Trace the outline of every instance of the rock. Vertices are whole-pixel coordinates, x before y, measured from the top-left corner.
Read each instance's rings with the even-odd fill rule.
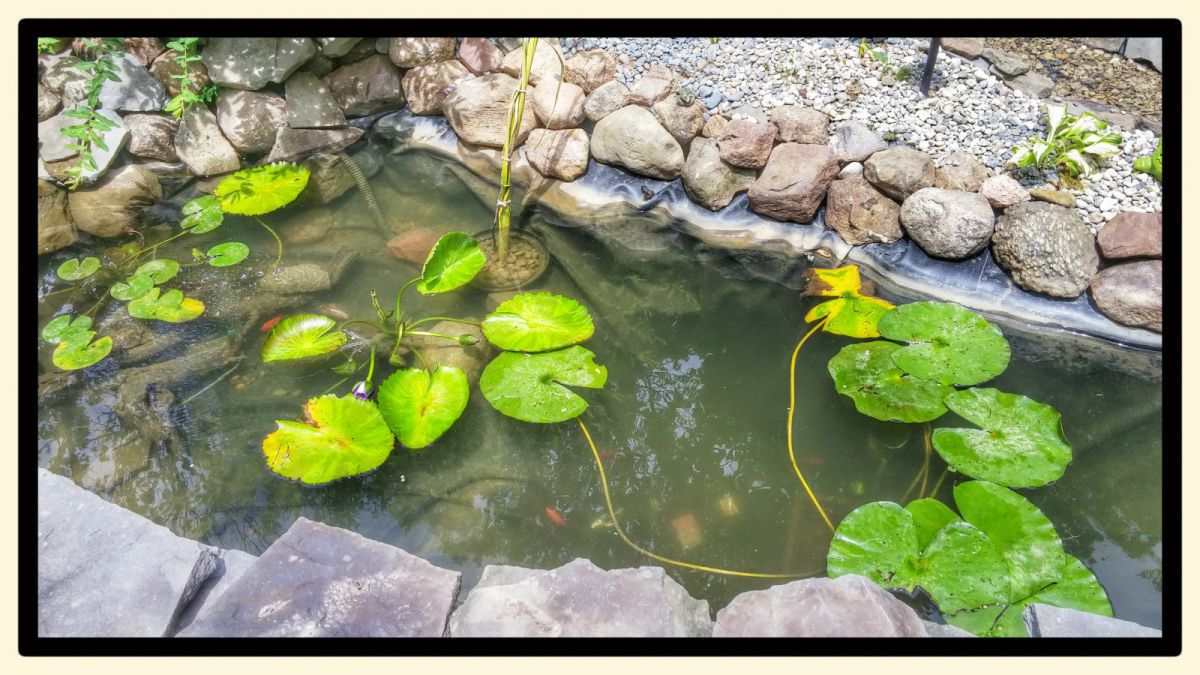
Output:
[[[300,199],[309,204],[327,204],[356,186],[353,177],[336,154],[317,154],[306,159],[301,163],[310,170],[310,177]],[[369,175],[368,167],[362,167],[364,175]]]
[[[55,60],[47,67],[41,78],[41,84],[61,96],[64,106],[71,107],[76,103],[87,98],[87,87],[90,76],[87,72],[77,67],[80,61],[77,57],[66,55]]]
[[[673,72],[661,64],[655,64],[641,76],[631,89],[628,100],[630,104],[649,107],[673,94],[677,88],[677,84]]]
[[[743,119],[759,123],[766,124],[770,122],[768,116],[758,105],[744,104],[726,113],[730,120]]]
[[[936,175],[936,169],[930,156],[908,146],[897,146],[874,153],[864,162],[864,177],[878,189],[894,199],[902,201],[918,190],[932,186]]]
[[[1144,61],[1150,64],[1161,73],[1163,64],[1162,49],[1162,38],[1151,38],[1131,37],[1125,42],[1124,56],[1129,59]]]
[[[519,84],[516,79],[501,73],[493,73],[473,79],[463,81],[444,100],[443,109],[447,119],[457,135],[465,142],[489,147],[502,148],[506,140],[508,112],[512,95]],[[527,101],[522,117],[517,139],[518,146],[523,142],[531,130],[537,126],[532,107]]]
[[[933,638],[973,638],[975,636],[969,632],[960,628],[946,624],[940,624],[929,621],[922,620],[927,636]]]
[[[68,209],[68,193],[57,188],[50,181],[38,180],[37,220],[38,232],[38,255],[54,252],[74,244],[78,239],[76,228],[70,217]]]
[[[716,139],[723,135],[726,127],[728,126],[729,120],[721,115],[711,115],[705,124],[702,130],[701,135],[707,138]]]
[[[497,71],[502,67],[504,53],[490,41],[485,38],[462,38],[458,50],[458,58],[470,72],[476,75],[481,75]]]
[[[72,192],[69,199],[71,213],[78,229],[98,237],[115,237],[137,229],[140,222],[142,209],[153,204],[162,198],[163,193],[159,180],[155,174],[141,165],[130,164],[113,171],[93,187]]]
[[[615,56],[601,49],[593,49],[574,53],[565,61],[566,69],[566,81],[580,86],[584,92],[589,94],[604,84],[615,79],[617,72],[617,61]]]
[[[957,191],[929,187],[918,190],[902,203],[900,214],[900,219],[905,231],[927,254],[934,257],[954,260],[968,258],[983,250],[987,245],[993,233],[994,217],[991,207],[983,196],[976,193]]]
[[[484,337],[480,327],[448,321],[442,321],[434,324],[426,330],[430,332],[456,336],[466,334],[474,336],[476,343],[469,346],[463,346],[443,339],[426,336],[412,336],[405,344],[414,347],[420,351],[429,369],[433,369],[439,366],[451,366],[461,370],[466,374],[470,387],[477,385],[483,367],[495,354],[494,348]],[[407,350],[401,349],[402,354],[407,354]]]
[[[387,55],[393,64],[402,68],[411,68],[453,58],[455,50],[455,39],[451,37],[411,37],[407,38],[391,38]]]
[[[442,233],[429,228],[417,228],[397,235],[387,242],[386,247],[394,258],[416,265],[422,265],[430,252],[440,237]]]
[[[536,86],[544,79],[551,79],[562,80],[564,75],[562,51],[555,40],[540,38],[535,50],[530,75],[529,84]],[[524,59],[522,47],[507,53],[502,62],[501,71],[514,78],[519,78],[522,68]]]
[[[277,230],[286,245],[300,245],[313,243],[321,241],[334,226],[337,220],[332,209],[322,207],[314,207],[290,210],[286,222]]]
[[[221,133],[216,117],[206,106],[200,105],[189,108],[185,114],[174,138],[176,153],[194,174],[201,176],[209,176],[238,170],[241,166],[239,157],[235,149]]]
[[[838,173],[838,162],[833,152],[827,145],[785,143],[774,147],[766,166],[749,190],[750,210],[779,220],[806,223],[813,219],[830,185]]]
[[[921,620],[912,609],[866,578],[855,575],[847,575],[834,579],[818,577],[773,586],[765,590],[744,592],[735,597],[730,604],[718,612],[713,637],[925,637],[927,633]]]
[[[1162,333],[1162,260],[1150,260],[1122,264],[1107,268],[1095,275],[1090,281],[1089,288],[1094,303],[1103,314],[1118,323],[1131,326],[1142,327]]]
[[[986,47],[981,52],[982,57],[990,63],[997,73],[1006,79],[1014,78],[1030,71],[1030,65],[1017,55],[1009,52]]]
[[[161,40],[153,37],[143,38],[123,38],[122,42],[126,54],[133,57],[142,67],[148,68],[157,57],[163,53],[166,49]]]
[[[598,122],[606,116],[627,105],[629,90],[625,85],[617,81],[613,80],[602,85],[592,91],[584,101],[584,112],[587,119],[593,122]]]
[[[1033,603],[1025,609],[1024,620],[1030,635],[1034,637],[1075,638],[1162,638],[1161,631],[1130,622],[1087,612],[1038,603]]]
[[[756,177],[755,171],[730,165],[721,159],[718,143],[715,139],[696,139],[691,145],[682,173],[682,182],[687,193],[692,199],[711,210],[720,210],[729,204],[738,193],[748,190]]]
[[[208,612],[179,633],[179,637],[441,637],[460,582],[460,573],[439,568],[400,549],[364,537],[352,532],[300,518],[251,565],[211,606]]]
[[[181,91],[181,81],[175,77],[183,74],[183,69],[176,60],[180,53],[173,50],[168,50],[153,60],[149,67],[150,74],[163,84],[166,94],[170,97],[177,96]],[[208,73],[208,69],[202,61],[194,61],[188,64],[190,78],[194,81],[190,88],[194,93],[198,93],[204,88],[211,83]]]
[[[796,105],[784,105],[773,109],[769,116],[770,122],[775,125],[778,130],[778,137],[780,142],[793,142],[805,144],[823,144],[829,141],[829,116],[817,110]]]
[[[1017,284],[1026,290],[1043,293],[1055,297],[1072,298],[1081,294],[1097,271],[1099,261],[1092,235],[1087,225],[1075,210],[1040,202],[1025,202],[1006,209],[997,221],[992,241],[993,254],[998,264],[1009,271]]]
[[[39,83],[38,88],[37,108],[38,112],[38,123],[42,122],[52,117],[61,107],[61,97],[55,92]]]
[[[864,161],[875,153],[884,150],[888,147],[886,142],[877,134],[860,121],[849,121],[838,127],[833,138],[829,142],[838,159],[843,163]]]
[[[225,87],[250,90],[258,90],[270,83],[284,83],[290,75],[316,54],[316,46],[311,38],[238,38],[211,38],[201,53],[202,58],[212,82]]]
[[[563,566],[549,571],[499,565],[487,565],[479,582],[451,617],[449,629],[451,637],[707,637],[713,630],[707,602],[693,598],[659,567],[642,567],[604,571],[586,559],[576,559]]]
[[[723,133],[718,139],[722,159],[735,166],[754,169],[762,169],[771,155],[778,129],[770,123],[759,123],[743,119],[734,119],[725,128]]]
[[[704,106],[697,102],[687,105],[680,104],[678,100],[673,97],[654,104],[651,110],[662,125],[680,144],[682,148],[686,151],[692,141],[701,131],[704,125]]]
[[[126,53],[124,57],[115,61],[117,81],[108,80],[102,85],[98,100],[101,108],[122,111],[158,111],[164,108],[168,100],[164,85],[157,79],[132,55]]]
[[[945,50],[971,60],[978,58],[982,55],[984,47],[984,42],[982,38],[941,38],[941,48]]]
[[[327,290],[332,287],[332,279],[329,273],[323,266],[312,263],[300,263],[277,268],[269,272],[260,278],[258,282],[258,291],[272,293],[293,293],[300,289],[306,292],[317,292]]]
[[[333,37],[327,37],[323,38],[315,38],[323,55],[329,58],[335,58],[348,55],[364,38]],[[374,44],[368,45],[373,53],[374,50]]]
[[[833,181],[828,190],[825,224],[839,233],[843,240],[852,245],[860,245],[870,243],[891,243],[899,240],[903,235],[899,220],[900,206],[895,202],[877,190],[867,181],[861,178],[849,178]]]
[[[530,164],[543,176],[571,182],[587,171],[589,156],[589,137],[583,129],[575,128],[559,130],[533,129],[525,143],[525,155]]]
[[[277,130],[287,125],[288,115],[284,98],[276,94],[233,89],[222,89],[216,100],[216,117],[222,133],[238,152],[246,154],[259,154],[267,152],[272,148]]]
[[[1048,78],[1038,73],[1031,71],[1007,81],[1007,84],[1013,89],[1029,96],[1040,98],[1044,98],[1048,97],[1053,93],[1054,87],[1054,82]]]
[[[123,120],[130,132],[129,151],[131,155],[167,162],[178,162],[179,159],[174,146],[174,137],[180,124],[172,115],[157,113],[131,113],[124,116]]]
[[[294,129],[285,127],[277,130],[275,141],[266,161],[270,163],[280,161],[294,161],[309,155],[318,153],[335,154],[347,148],[359,139],[365,133],[359,128],[331,129]]]
[[[285,84],[285,94],[288,125],[293,128],[328,128],[345,126],[346,119],[338,103],[325,85],[313,72],[298,72],[288,79]]]
[[[659,123],[650,111],[640,106],[629,105],[606,116],[596,124],[592,134],[590,147],[592,156],[599,162],[621,166],[636,174],[664,180],[672,180],[680,175],[684,162],[683,151],[679,144]]]
[[[468,69],[456,59],[419,66],[408,71],[404,75],[402,81],[404,96],[412,113],[416,115],[441,114],[444,100],[448,89],[459,80],[469,75]]]
[[[1094,48],[1115,53],[1119,53],[1124,45],[1126,39],[1122,37],[1113,38],[1095,37],[1084,37],[1078,39],[1085,44]]]
[[[1052,203],[1069,208],[1075,208],[1077,204],[1075,196],[1068,192],[1046,189],[1035,188],[1029,190],[1030,196],[1035,200]]]
[[[982,184],[990,175],[989,169],[972,154],[960,151],[952,153],[935,172],[934,186],[939,188],[972,192],[978,192]]]
[[[67,479],[38,468],[37,587],[38,637],[162,637],[169,634],[177,615],[216,567],[216,552],[207,546],[176,536],[166,529],[89,493]]]
[[[1110,259],[1118,259],[1143,257],[1162,258],[1162,213],[1146,213],[1125,211],[1120,213],[1098,231],[1097,242],[1104,257]]]
[[[197,617],[207,620],[211,608],[228,589],[257,561],[257,557],[236,549],[219,549],[217,563],[213,572],[199,589],[181,614],[176,629],[187,628]]]
[[[585,117],[583,110],[585,95],[582,88],[569,82],[563,82],[550,78],[545,78],[532,90],[531,101],[536,117],[549,129],[565,129],[577,127],[582,123]]]
[[[857,162],[852,162],[843,166],[838,176],[840,178],[861,177],[863,173],[864,169],[862,164]]]
[[[66,170],[77,163],[77,151],[67,148],[76,141],[62,134],[64,128],[78,124],[79,120],[66,116],[66,110],[38,125],[38,134],[40,146],[39,154],[46,163],[46,170],[59,181],[66,179]],[[91,151],[97,169],[82,171],[83,183],[89,183],[106,172],[129,140],[129,131],[122,119],[115,111],[101,109],[98,113],[114,123],[114,128],[101,133],[106,148],[93,144]]]
[[[385,110],[403,107],[405,100],[401,85],[401,75],[399,69],[385,56],[377,54],[366,59],[337,69],[323,78],[324,84],[347,116],[364,116]]]
[[[979,190],[993,208],[1003,210],[1018,203],[1030,201],[1030,196],[1028,192],[1018,181],[1007,175],[991,176],[984,181]]]

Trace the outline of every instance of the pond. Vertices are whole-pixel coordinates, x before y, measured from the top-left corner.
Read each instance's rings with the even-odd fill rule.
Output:
[[[344,271],[330,289],[278,303],[259,302],[258,279],[274,258],[274,242],[247,220],[238,236],[252,246],[251,265],[231,269],[185,268],[178,286],[210,307],[204,318],[186,324],[151,326],[167,345],[145,362],[121,367],[114,358],[84,372],[84,381],[39,406],[39,463],[172,530],[216,546],[260,553],[301,516],[349,529],[464,573],[463,588],[470,588],[486,564],[550,568],[584,556],[604,568],[657,564],[624,545],[609,522],[595,465],[578,425],[529,425],[500,415],[474,390],[465,415],[448,433],[424,451],[397,448],[376,472],[314,488],[288,482],[266,468],[260,444],[279,419],[298,419],[303,400],[329,390],[345,395],[353,383],[325,368],[296,369],[261,363],[261,323],[282,313],[340,310],[352,316],[371,316],[370,289],[389,299],[420,267],[392,257],[353,190],[327,206],[295,206],[266,218],[285,239],[284,264],[312,259]],[[830,535],[791,471],[786,442],[789,360],[814,301],[780,285],[751,280],[728,255],[668,233],[654,251],[633,251],[579,229],[559,227],[532,209],[522,216],[521,226],[542,235],[556,260],[534,288],[577,297],[592,311],[597,333],[586,345],[609,370],[606,389],[583,393],[592,405],[583,416],[603,456],[615,505],[631,539],[661,555],[700,564],[751,571],[823,575]],[[1076,458],[1063,478],[1048,488],[1022,491],[1054,521],[1069,553],[1083,560],[1107,589],[1117,618],[1161,628],[1161,373],[1154,355],[1127,354],[1143,369],[1114,369],[1095,359],[1063,359],[1005,326],[1015,358],[994,384],[1058,408]],[[924,459],[921,426],[873,422],[835,391],[825,364],[849,340],[818,333],[798,357],[795,439],[799,464],[834,522],[868,501],[902,499]],[[413,152],[390,158],[371,182],[391,231],[481,231],[491,223],[491,210],[438,159]],[[182,355],[193,360],[152,391],[146,409],[130,411],[113,384],[134,369]],[[720,609],[737,593],[775,583],[667,567],[691,594]],[[482,317],[498,303],[480,290],[419,298],[413,308],[422,314]],[[89,304],[66,293],[50,296],[58,262],[85,253],[77,246],[40,259],[40,325],[74,301],[79,312]],[[240,360],[214,357],[203,345],[220,343],[253,322]],[[312,238],[304,231],[322,217],[340,229]],[[934,454],[926,483],[932,489],[946,465]],[[941,482],[936,496],[950,503],[956,473]],[[193,241],[163,251],[185,260]],[[1051,337],[1069,353],[1073,345],[1066,335]],[[125,309],[114,302],[98,322]],[[950,414],[936,425],[962,424]],[[213,243],[230,238],[224,229],[213,235]],[[39,355],[50,372],[48,346]]]

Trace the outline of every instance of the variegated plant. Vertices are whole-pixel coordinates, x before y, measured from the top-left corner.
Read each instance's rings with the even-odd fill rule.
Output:
[[[1108,124],[1091,113],[1085,112],[1076,117],[1068,114],[1064,104],[1046,104],[1048,130],[1045,138],[1031,137],[1021,144],[1012,148],[1013,154],[1007,165],[1022,168],[1034,166],[1041,169],[1053,167],[1060,173],[1072,177],[1087,177],[1099,167],[1102,161],[1120,152],[1120,148],[1123,138],[1119,133],[1107,132]]]

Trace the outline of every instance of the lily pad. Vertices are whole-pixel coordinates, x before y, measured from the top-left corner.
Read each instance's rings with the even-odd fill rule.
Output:
[[[930,543],[938,531],[950,523],[961,520],[959,516],[951,509],[940,501],[930,498],[923,498],[908,503],[905,507],[912,515],[918,538],[918,547],[922,550]]]
[[[822,331],[857,338],[879,337],[878,323],[884,314],[893,309],[895,305],[863,293],[858,267],[852,265],[833,269],[810,268],[806,273],[810,280],[803,295],[836,298],[814,306],[804,318],[809,323],[826,317]]]
[[[417,285],[418,291],[423,294],[434,294],[446,292],[460,287],[471,281],[486,264],[485,256],[474,238],[462,232],[450,232],[441,237],[430,252],[422,268],[422,279]]]
[[[978,314],[954,303],[936,302],[918,302],[902,305],[880,319],[878,328],[884,338],[910,343],[891,357],[896,365],[913,376],[948,385],[970,386],[989,380],[1003,372],[1009,363],[1010,347],[999,328]]]
[[[59,278],[70,281],[79,281],[91,276],[100,269],[100,262],[98,258],[88,256],[81,261],[76,258],[72,258],[65,261],[57,268],[56,273]]]
[[[411,368],[395,372],[381,383],[377,396],[380,411],[388,426],[404,446],[414,449],[427,447],[448,430],[465,410],[470,394],[467,376],[461,369],[448,366],[439,366],[431,373],[422,369]]]
[[[346,344],[348,337],[344,331],[336,330],[336,321],[326,316],[314,314],[299,314],[285,318],[272,328],[265,341],[262,351],[263,362],[300,359],[319,356],[335,352]]]
[[[591,337],[594,332],[594,324],[586,307],[569,297],[542,292],[519,294],[502,303],[483,320],[482,329],[486,339],[502,349],[513,351],[539,352],[557,349],[579,343]]]
[[[91,343],[91,339],[96,335],[93,330],[73,334],[79,341],[70,340],[59,343],[52,354],[52,363],[57,367],[64,370],[77,370],[93,365],[107,356],[113,348],[113,341],[111,337],[105,336]]]
[[[952,387],[917,378],[903,372],[893,362],[892,355],[902,348],[894,343],[883,341],[849,344],[829,360],[828,367],[837,391],[853,399],[859,412],[882,421],[919,422],[931,421],[947,412],[942,400],[953,391]]]
[[[191,234],[200,234],[210,232],[218,228],[223,222],[224,213],[221,208],[220,199],[215,195],[206,195],[187,202],[182,208],[183,218],[180,223],[181,227],[189,230]]]
[[[375,404],[348,395],[342,398],[330,395],[309,400],[305,407],[306,422],[277,420],[278,429],[263,440],[262,447],[268,466],[280,475],[309,484],[324,483],[374,470],[386,460],[394,445],[394,439]]]
[[[109,290],[111,296],[120,301],[130,301],[144,296],[154,288],[155,284],[150,276],[134,274],[122,282],[115,283]]]
[[[137,276],[149,278],[156,286],[170,280],[176,276],[180,269],[179,263],[171,259],[163,258],[149,261],[139,266],[132,276]]]
[[[947,406],[969,422],[979,425],[982,429],[954,428],[939,428],[933,432],[932,445],[947,463],[957,471],[972,477],[1011,487],[1034,487],[1044,485],[1061,477],[1072,458],[1072,448],[1062,435],[1060,414],[1053,408],[1023,396],[988,388],[975,388],[952,393],[944,399]]]
[[[285,163],[280,163],[240,170],[223,179],[215,188],[214,195],[219,198],[221,208],[224,212],[241,215],[260,215],[274,211],[288,204],[297,198],[307,185],[310,173],[306,167]]]
[[[63,314],[54,318],[43,327],[41,334],[44,341],[51,344],[57,344],[62,342],[71,334],[86,332],[92,326],[93,320],[85,314],[74,318],[69,314]]]
[[[162,293],[160,288],[153,288],[144,295],[130,302],[127,306],[128,313],[135,318],[161,320],[166,322],[177,323],[189,321],[201,315],[205,309],[204,303],[196,299],[184,297],[182,291],[175,289]]]
[[[577,345],[562,350],[532,354],[509,352],[502,353],[485,368],[480,378],[480,389],[491,405],[505,415],[528,422],[543,423],[561,422],[577,417],[587,409],[589,403],[566,387],[602,388],[606,382],[607,372],[605,367],[595,363],[594,354],[585,348]]]
[[[207,252],[208,264],[213,267],[223,267],[235,265],[243,260],[249,255],[250,249],[244,243],[238,242],[226,242],[212,247]]]

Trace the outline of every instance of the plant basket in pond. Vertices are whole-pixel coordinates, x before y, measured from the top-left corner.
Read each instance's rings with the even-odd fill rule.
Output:
[[[471,283],[478,288],[491,292],[513,290],[527,286],[541,277],[549,267],[550,257],[549,251],[539,236],[533,233],[517,230],[511,232],[506,259],[502,263],[497,253],[492,231],[488,229],[473,235],[487,258],[487,263]]]

